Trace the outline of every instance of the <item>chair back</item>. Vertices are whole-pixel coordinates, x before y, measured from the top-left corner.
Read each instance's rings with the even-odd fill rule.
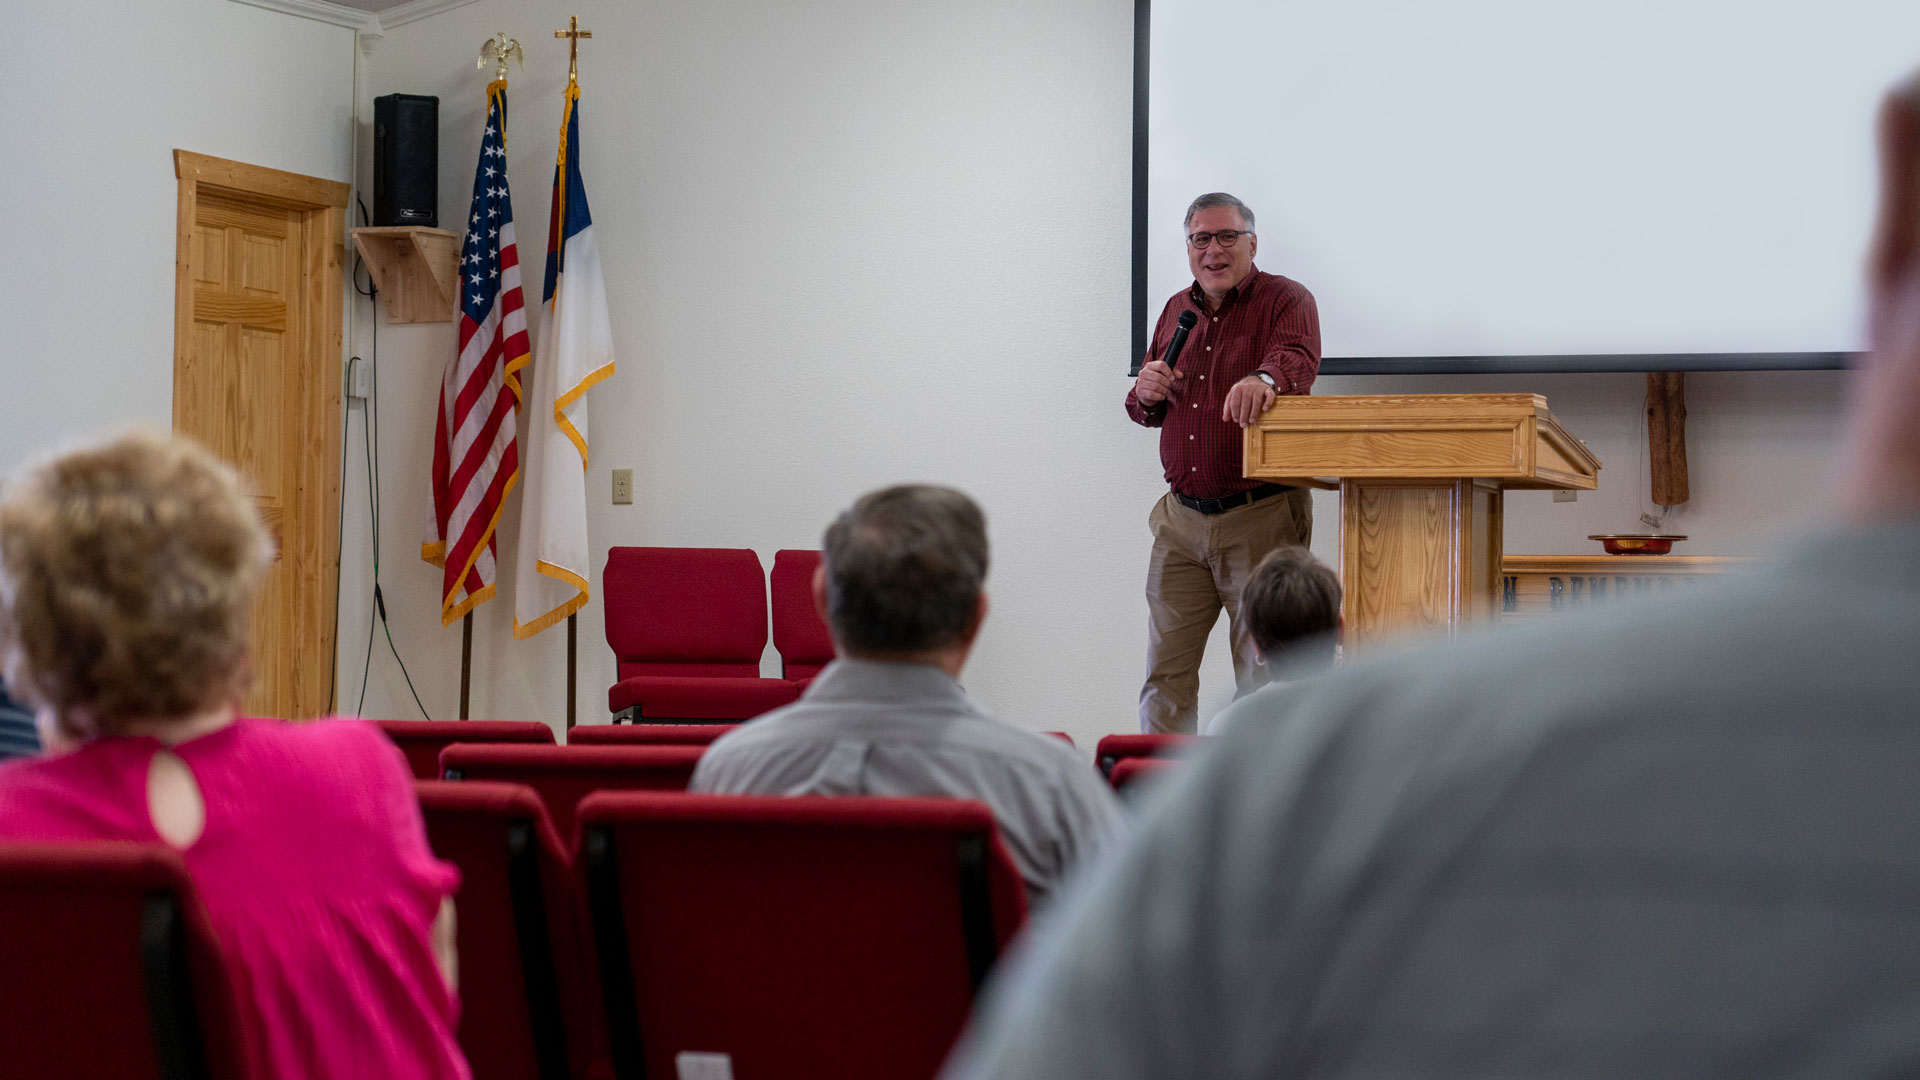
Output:
[[[1096,745],[1096,764],[1102,774],[1110,779],[1115,763],[1122,759],[1132,757],[1151,757],[1174,753],[1191,745],[1199,736],[1183,734],[1113,734],[1102,737]]]
[[[674,1077],[682,1053],[727,1055],[733,1076],[779,1076],[792,1080],[934,1076],[967,1018],[976,991],[1000,951],[1025,918],[1025,892],[984,804],[959,800],[634,794],[602,792],[584,801],[579,862],[592,919],[616,1074]]]
[[[722,736],[739,728],[740,724],[598,724],[577,726],[568,733],[568,745],[708,745]]]
[[[1116,792],[1128,792],[1138,784],[1182,767],[1183,763],[1175,759],[1147,757],[1128,757],[1117,759],[1107,777]]]
[[[815,607],[812,590],[813,576],[821,561],[821,551],[808,549],[784,549],[776,552],[769,580],[773,642],[781,658],[783,678],[797,681],[810,679],[837,655],[829,630]]]
[[[618,680],[639,676],[708,676],[758,678],[761,657],[768,642],[768,604],[765,576],[758,556],[749,549],[640,547],[612,547],[603,574],[605,636],[616,658]]]
[[[461,1008],[459,1038],[476,1080],[562,1080],[583,1074],[592,1049],[595,1003],[587,991],[585,928],[570,865],[538,793],[523,785],[477,781],[453,782],[428,780],[415,783],[433,852],[457,866],[463,882],[456,902]]]
[[[705,745],[606,746],[535,746],[455,744],[442,751],[441,766],[448,780],[485,780],[524,784],[538,793],[563,844],[571,851],[576,833],[576,811],[581,800],[592,792],[603,790],[685,791]]]
[[[382,720],[374,722],[402,749],[415,779],[438,779],[440,750],[455,742],[492,742],[525,743],[554,745],[553,731],[546,724],[534,722],[474,720],[462,721],[425,721]]]
[[[256,1076],[234,987],[201,904],[178,854],[160,845],[100,842],[79,844],[0,843],[0,908],[6,923],[0,939],[0,1076],[45,1078],[220,1079]]]

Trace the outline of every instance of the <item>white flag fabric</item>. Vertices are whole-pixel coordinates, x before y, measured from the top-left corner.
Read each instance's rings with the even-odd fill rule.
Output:
[[[585,481],[589,441],[586,391],[614,373],[615,364],[601,263],[579,167],[578,85],[568,84],[554,187],[543,298],[545,321],[533,365],[533,389],[527,439],[527,457],[516,568],[514,637],[529,638],[584,607],[591,595]]]

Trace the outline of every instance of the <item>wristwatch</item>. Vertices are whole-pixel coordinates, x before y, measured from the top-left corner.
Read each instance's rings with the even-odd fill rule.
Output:
[[[1257,371],[1252,374],[1277,392],[1278,388],[1277,384],[1273,378],[1267,373],[1263,371]]]

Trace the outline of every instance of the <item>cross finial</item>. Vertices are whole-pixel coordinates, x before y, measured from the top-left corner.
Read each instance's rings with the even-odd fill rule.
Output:
[[[569,83],[577,83],[577,49],[579,40],[593,36],[591,31],[583,31],[578,28],[577,16],[569,16],[569,29],[554,31],[554,38],[569,38]]]

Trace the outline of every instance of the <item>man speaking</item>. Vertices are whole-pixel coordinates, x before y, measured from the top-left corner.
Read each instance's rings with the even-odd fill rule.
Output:
[[[1278,546],[1310,543],[1311,505],[1308,491],[1243,478],[1241,433],[1281,394],[1308,394],[1319,368],[1321,348],[1317,309],[1310,291],[1292,279],[1261,272],[1252,263],[1257,250],[1254,213],[1232,194],[1210,193],[1195,199],[1186,213],[1187,255],[1195,283],[1169,300],[1156,326],[1148,358],[1126,398],[1127,413],[1137,424],[1161,428],[1161,457],[1170,492],[1157,502],[1148,518],[1153,541],[1146,591],[1150,614],[1148,670],[1139,705],[1142,732],[1196,732],[1199,670],[1206,640],[1222,606],[1228,611],[1237,691],[1243,694],[1267,681],[1239,608],[1240,588],[1262,557]],[[1173,356],[1176,336],[1185,340]]]

